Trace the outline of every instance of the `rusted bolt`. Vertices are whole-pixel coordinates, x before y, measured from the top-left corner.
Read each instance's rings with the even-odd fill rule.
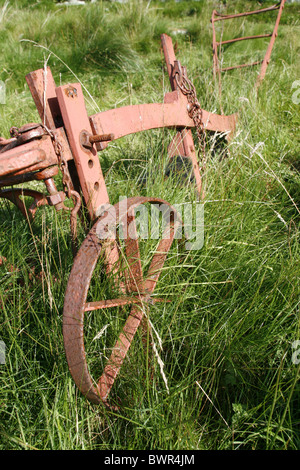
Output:
[[[63,201],[65,200],[66,196],[64,192],[63,191],[59,191],[59,192],[52,194],[46,197],[49,204],[50,205],[55,207],[57,211],[60,210],[64,209],[64,206]]]
[[[72,98],[77,97],[77,89],[71,85],[66,88],[65,89],[65,93],[67,96]]]
[[[83,130],[82,130],[79,137],[80,143],[80,145],[86,149],[92,149],[93,144],[96,143],[111,141],[114,139],[114,134],[97,134],[93,135],[88,132],[89,131]]]
[[[65,200],[66,196],[63,191],[57,191],[57,189],[53,178],[59,171],[57,166],[53,166],[53,167],[45,169],[39,172],[35,175],[35,179],[40,181],[43,180],[49,194],[46,198],[49,205],[54,206],[56,210],[61,210],[65,208],[63,201]]]
[[[89,138],[89,142],[93,144],[93,143],[102,142],[110,141],[114,140],[114,134],[110,134],[112,133],[108,134],[102,134],[90,135]]]

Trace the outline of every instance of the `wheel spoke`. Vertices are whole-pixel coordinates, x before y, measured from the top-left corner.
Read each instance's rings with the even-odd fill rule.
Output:
[[[86,302],[84,310],[87,311],[92,311],[97,310],[114,307],[119,307],[131,304],[140,302],[140,300],[139,300],[127,297],[129,298],[123,298],[108,300],[90,302]]]
[[[177,229],[181,222],[179,219],[174,220],[174,218],[170,220],[170,224],[166,227],[161,240],[153,257],[146,277],[145,284],[145,291],[150,294],[153,292],[157,283],[167,256],[173,242]]]
[[[139,297],[127,297],[116,299],[112,299],[100,301],[89,302],[85,303],[84,312],[91,311],[99,310],[107,308],[120,307],[127,305],[135,304],[139,304],[146,303],[153,304],[161,302],[170,302],[170,300],[161,298],[153,298],[149,296],[145,297],[144,295]]]
[[[144,288],[143,283],[143,276],[141,262],[140,253],[137,230],[136,225],[134,213],[134,208],[127,215],[127,225],[126,229],[128,230],[127,237],[125,241],[125,249],[127,261],[128,279],[128,290],[131,292],[143,292]]]
[[[118,374],[129,349],[135,334],[142,320],[144,312],[140,306],[133,306],[133,307],[122,331],[114,347],[110,358],[98,383],[98,389],[100,396],[105,403],[109,393]]]

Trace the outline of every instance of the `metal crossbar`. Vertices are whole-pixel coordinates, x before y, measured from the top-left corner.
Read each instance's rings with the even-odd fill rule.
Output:
[[[211,21],[213,33],[213,70],[215,79],[218,74],[219,81],[219,85],[221,88],[221,73],[227,71],[247,67],[255,66],[261,64],[261,68],[256,84],[257,89],[265,76],[268,64],[269,64],[272,51],[278,32],[278,28],[284,6],[286,0],[280,0],[282,1],[270,7],[252,11],[227,15],[219,13],[215,10],[213,10]],[[274,28],[272,33],[241,37],[222,41],[217,41],[216,38],[215,22],[237,18],[274,11],[278,9],[278,13]],[[271,38],[265,54],[264,59],[253,62],[254,63],[236,65],[228,67],[222,68],[219,65],[219,47],[225,44],[229,44],[241,41],[263,38],[267,38],[267,36]]]

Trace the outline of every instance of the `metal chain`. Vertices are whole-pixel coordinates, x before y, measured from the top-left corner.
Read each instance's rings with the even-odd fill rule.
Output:
[[[67,161],[64,156],[63,147],[61,143],[57,137],[54,133],[50,131],[51,139],[52,137],[55,152],[58,158],[59,167],[62,173],[62,182],[68,198],[71,198],[73,186],[71,178],[68,167],[68,165]]]
[[[71,211],[70,221],[72,241],[73,245],[73,249],[74,255],[77,250],[76,243],[77,245],[77,214],[81,206],[81,198],[79,193],[73,189],[73,185],[68,166],[68,162],[64,155],[63,146],[54,132],[49,129],[44,125],[41,126],[47,131],[51,138],[53,142],[55,152],[58,158],[59,167],[62,173],[62,181],[66,194],[69,199],[73,199],[74,205]]]
[[[178,87],[185,96],[187,96],[188,104],[188,113],[190,117],[194,122],[197,136],[202,153],[202,169],[205,170],[206,166],[206,134],[203,121],[202,114],[202,109],[200,104],[197,98],[195,87],[190,79],[183,73],[175,72],[175,80]]]

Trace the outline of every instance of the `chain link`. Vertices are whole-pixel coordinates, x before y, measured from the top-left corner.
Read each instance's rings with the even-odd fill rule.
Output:
[[[185,96],[187,96],[188,104],[188,114],[195,124],[196,132],[200,147],[202,151],[202,170],[205,171],[206,165],[206,134],[204,126],[202,114],[203,114],[201,106],[197,98],[195,87],[190,79],[186,75],[185,73],[180,73],[176,71],[175,76],[175,80],[178,87]]]
[[[68,198],[73,200],[74,205],[71,211],[70,220],[71,232],[73,247],[74,255],[77,250],[77,214],[81,206],[81,198],[79,193],[74,190],[72,180],[70,175],[68,166],[68,162],[64,154],[63,146],[54,132],[49,129],[44,125],[42,126],[47,132],[50,136],[53,142],[55,152],[58,158],[59,167],[62,173],[62,180],[63,186]]]

